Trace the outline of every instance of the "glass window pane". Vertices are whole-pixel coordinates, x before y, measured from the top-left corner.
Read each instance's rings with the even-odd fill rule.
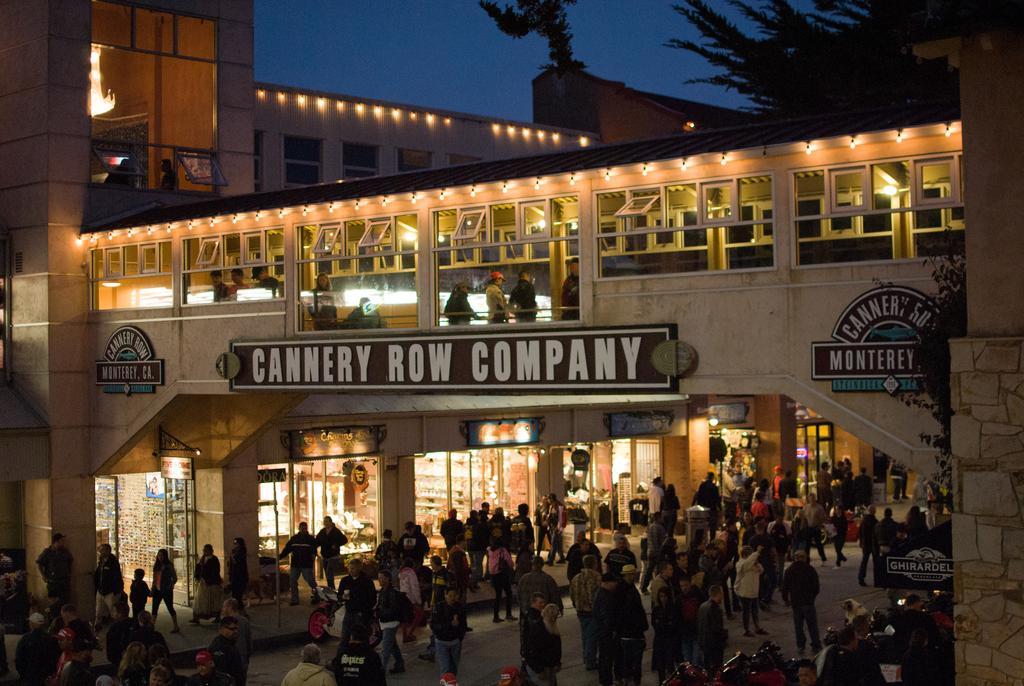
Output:
[[[834,207],[838,209],[856,207],[862,207],[864,203],[863,188],[863,174],[861,169],[837,171],[832,175]]]
[[[549,235],[549,229],[546,217],[545,204],[532,204],[523,206],[523,233],[525,239],[543,237]]]
[[[305,138],[290,136],[285,136],[283,141],[284,155],[284,159],[290,160],[320,163],[321,142],[319,139]]]
[[[399,148],[397,151],[397,167],[399,172],[411,171],[422,169],[426,169],[431,167],[431,153],[427,151]]]
[[[772,218],[772,196],[771,177],[765,176],[756,177],[747,177],[739,179],[739,187],[740,221],[752,221]]]
[[[871,177],[873,202],[871,206],[875,209],[896,209],[910,206],[910,161],[894,161],[871,165]]]
[[[284,232],[280,229],[273,229],[265,231],[266,254],[263,260],[276,266],[272,270],[276,275],[283,275],[284,251]]]
[[[920,197],[922,201],[938,201],[951,197],[952,193],[951,168],[952,163],[951,159],[941,161],[926,161],[919,166],[920,182]]]
[[[228,234],[223,237],[222,242],[222,251],[223,259],[221,263],[225,266],[238,266],[241,262],[241,239],[240,234]]]
[[[107,276],[121,276],[123,272],[121,248],[110,248],[106,250],[105,257],[106,257],[105,272]]]
[[[292,163],[288,163],[285,167],[285,179],[287,184],[306,185],[310,185],[320,183],[320,169],[319,165]]]
[[[216,55],[215,46],[215,22],[207,19],[184,16],[177,16],[178,26],[178,54],[193,57],[214,60]]]
[[[174,53],[174,18],[171,14],[136,7],[135,12],[136,27],[135,36],[135,47],[144,50],[170,54]]]
[[[156,244],[141,246],[141,260],[140,271],[143,273],[154,273],[159,271],[159,267],[158,250]]]
[[[453,240],[468,242],[480,242],[486,240],[485,236],[486,222],[486,210],[482,208],[480,209],[463,211],[459,216],[457,228],[454,233]]]
[[[171,256],[172,250],[171,241],[163,241],[159,243],[160,263],[160,272],[165,273],[170,273],[172,269],[171,260]]]
[[[732,183],[726,183],[724,184],[707,184],[703,186],[705,202],[705,220],[727,219],[732,217]]]
[[[824,170],[813,170],[812,171],[798,172],[795,176],[795,186],[796,216],[815,216],[824,214]]]
[[[378,150],[376,146],[351,143],[342,143],[342,153],[343,175],[346,178],[372,176],[377,174],[378,168]]]
[[[127,6],[98,0],[91,3],[92,19],[92,42],[107,45],[130,47],[131,41],[131,8]]]
[[[125,275],[135,275],[139,274],[139,245],[127,245],[123,247],[123,269],[122,273]]]
[[[681,185],[668,187],[667,194],[668,215],[667,219],[669,227],[676,227],[693,226],[699,223],[698,211],[697,192],[696,184],[685,184]]]

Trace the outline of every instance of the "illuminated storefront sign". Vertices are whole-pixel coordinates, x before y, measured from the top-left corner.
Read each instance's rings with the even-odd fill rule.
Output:
[[[467,447],[484,447],[522,445],[537,443],[544,425],[541,418],[519,418],[515,419],[483,420],[472,420],[463,422],[460,429],[467,441]]]
[[[96,362],[96,384],[102,386],[104,393],[122,393],[129,395],[136,393],[155,393],[155,386],[163,384],[164,360],[155,359],[153,348],[146,334],[135,326],[125,326],[117,329],[110,335],[104,349],[102,360]]]
[[[378,452],[385,433],[384,428],[379,426],[346,426],[290,431],[285,434],[291,460],[306,460],[320,458],[372,455]]]
[[[675,419],[674,413],[669,411],[643,411],[641,412],[619,413],[610,413],[605,415],[605,423],[608,428],[609,437],[623,437],[666,434],[670,432]]]
[[[891,395],[918,388],[919,365],[919,331],[928,324],[935,312],[933,300],[917,290],[901,286],[885,285],[867,292],[855,299],[841,314],[832,332],[833,341],[812,343],[812,379],[832,381],[832,392],[885,391]]]
[[[193,462],[192,458],[183,457],[161,456],[161,474],[164,479],[189,480],[194,480]]]
[[[318,390],[422,392],[457,391],[493,393],[497,386],[505,393],[542,391],[560,393],[577,393],[584,390],[600,393],[616,393],[632,391],[675,393],[679,380],[658,370],[652,358],[660,345],[675,343],[675,325],[591,329],[477,332],[471,334],[395,335],[337,340],[235,342],[218,363],[218,371],[231,379],[232,390]]]

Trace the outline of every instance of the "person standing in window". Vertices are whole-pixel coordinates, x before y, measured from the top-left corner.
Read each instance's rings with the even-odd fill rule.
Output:
[[[175,190],[176,184],[176,179],[171,160],[167,158],[161,159],[161,173],[160,188],[163,190]]]
[[[488,322],[494,324],[507,323],[508,305],[503,289],[503,285],[505,281],[502,273],[494,270],[490,275],[490,280],[485,292],[486,299],[488,310]]]
[[[524,270],[519,273],[518,282],[509,295],[508,300],[510,308],[514,313],[517,321],[523,323],[535,322],[537,317],[537,300],[531,274]]]
[[[228,300],[230,296],[230,291],[228,286],[223,281],[222,270],[214,270],[210,272],[210,279],[214,302],[219,302]]]
[[[461,281],[456,284],[449,297],[444,308],[444,314],[446,315],[449,325],[468,325],[472,319],[476,319],[477,317],[468,300],[469,286],[466,281]]]
[[[580,317],[579,308],[580,304],[579,285],[579,261],[577,257],[573,257],[566,260],[568,274],[562,284],[561,299],[562,313],[561,320],[578,320]]]
[[[231,283],[228,287],[228,294],[231,299],[237,299],[237,294],[239,290],[243,290],[249,288],[249,284],[245,281],[244,272],[241,268],[235,268],[231,269],[230,274]]]
[[[276,278],[270,275],[268,268],[265,266],[261,266],[252,268],[252,274],[253,280],[257,283],[259,287],[271,291],[273,297],[277,298],[280,287],[280,281]]]
[[[323,330],[335,328],[337,324],[337,310],[332,293],[332,287],[329,274],[322,272],[317,275],[315,286],[312,291],[313,302],[308,311],[313,321],[313,330]]]

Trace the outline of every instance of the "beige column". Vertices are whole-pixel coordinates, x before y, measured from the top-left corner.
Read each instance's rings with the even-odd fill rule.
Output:
[[[798,469],[802,469],[802,465],[798,465],[796,457],[796,426],[793,401],[785,396],[775,395],[763,395],[754,397],[754,410],[757,430],[760,442],[757,456],[758,470],[758,478],[772,478],[774,465],[780,465],[784,472],[791,470],[796,473]]]

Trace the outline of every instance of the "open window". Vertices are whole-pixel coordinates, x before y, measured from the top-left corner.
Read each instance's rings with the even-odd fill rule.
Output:
[[[657,191],[653,191],[651,195],[634,193],[630,200],[623,205],[620,209],[615,212],[615,217],[637,217],[644,216],[653,209],[660,200],[660,195]]]
[[[914,161],[914,172],[913,201],[915,206],[944,205],[959,203],[959,185],[958,175],[959,167],[954,156],[939,158],[933,158]]]
[[[866,197],[867,180],[865,167],[855,167],[829,170],[830,190],[830,212],[835,213],[856,213],[863,212],[866,208]]]
[[[365,230],[358,243],[358,248],[366,248],[388,246],[392,245],[392,221],[389,217],[380,219],[373,219],[367,220]]]
[[[263,249],[263,231],[244,233],[242,239],[242,249],[241,260],[242,264],[250,265],[264,262]]]
[[[528,203],[521,206],[522,217],[521,226],[521,237],[525,240],[550,237],[550,228],[546,214],[546,202],[539,202],[537,203]]]
[[[474,208],[460,211],[455,233],[452,240],[468,243],[482,242],[486,227],[486,208]]]
[[[178,162],[183,169],[189,182],[197,185],[220,186],[228,185],[217,161],[211,153],[186,151],[177,151],[176,156]]]
[[[217,265],[219,257],[221,241],[220,237],[214,238],[202,238],[200,244],[195,263],[193,268],[204,268]]]
[[[108,182],[112,183],[117,180],[132,177],[140,177],[144,175],[143,167],[136,153],[127,145],[121,145],[109,143],[93,143],[92,152],[108,176]]]
[[[718,183],[709,183],[701,185],[703,200],[704,222],[729,223],[734,221],[736,216],[735,205],[734,183],[730,181]]]
[[[337,245],[342,234],[342,226],[321,226],[318,230],[312,248],[312,253],[317,256],[322,256],[331,255],[335,253]]]

